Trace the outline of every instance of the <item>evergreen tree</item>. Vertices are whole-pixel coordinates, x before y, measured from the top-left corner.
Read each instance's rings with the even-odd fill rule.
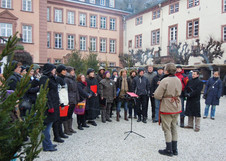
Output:
[[[3,51],[0,55],[0,60],[7,56],[11,56],[11,60],[5,65],[3,74],[4,78],[0,77],[1,84],[0,87],[0,160],[7,161],[16,158],[23,160],[31,161],[38,157],[38,155],[42,149],[39,146],[43,139],[43,135],[40,135],[44,127],[43,122],[44,118],[44,114],[46,107],[47,98],[46,96],[48,91],[47,86],[43,87],[41,85],[40,91],[35,104],[31,109],[30,113],[27,113],[23,121],[19,119],[13,120],[12,117],[19,111],[18,106],[23,100],[22,98],[30,86],[28,84],[30,80],[29,72],[25,75],[18,84],[14,92],[7,97],[7,90],[8,88],[7,83],[7,79],[11,76],[13,67],[12,63],[14,51],[16,50],[18,40],[17,33],[14,36],[9,38]],[[26,138],[29,137],[28,141],[24,141],[24,138]],[[30,71],[32,67],[28,70]]]

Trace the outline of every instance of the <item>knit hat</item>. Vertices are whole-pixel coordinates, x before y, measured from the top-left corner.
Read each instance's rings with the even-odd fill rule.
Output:
[[[18,61],[14,60],[12,62],[12,66],[15,67],[11,70],[14,71],[17,67]]]
[[[33,64],[33,68],[35,72],[37,69],[40,69],[40,66],[37,64]]]
[[[57,67],[55,65],[50,63],[45,63],[47,64],[44,64],[43,70],[43,74],[47,75],[48,74],[55,68]]]
[[[158,70],[163,70],[165,68],[161,67],[158,67],[157,71]]]
[[[58,65],[56,69],[57,73],[60,73],[64,70],[66,70],[66,66],[62,64],[61,64],[59,65]]]
[[[139,67],[138,70],[138,75],[142,70],[144,73],[145,69],[142,67]]]
[[[90,73],[96,71],[94,69],[90,68],[88,68],[87,73],[88,76]]]
[[[181,68],[182,70],[182,66],[181,65],[177,65],[176,68]]]
[[[101,70],[105,70],[105,68],[101,66],[99,68],[99,72]]]
[[[104,74],[105,77],[107,73],[111,73],[108,71],[107,70]]]

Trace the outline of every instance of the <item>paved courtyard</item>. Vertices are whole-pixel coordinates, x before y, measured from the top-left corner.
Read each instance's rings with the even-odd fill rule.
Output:
[[[190,129],[185,129],[178,127],[179,140],[178,141],[178,150],[179,154],[178,156],[168,157],[158,154],[158,149],[165,148],[165,142],[163,132],[161,128],[157,123],[153,124],[150,117],[146,125],[142,122],[138,123],[134,119],[133,123],[133,130],[146,137],[144,138],[140,137],[132,133],[125,141],[124,139],[126,136],[125,132],[130,130],[130,121],[120,120],[120,122],[116,122],[114,113],[113,118],[113,122],[103,124],[100,119],[97,119],[97,127],[92,126],[91,127],[82,131],[75,130],[78,132],[71,136],[62,144],[57,144],[58,151],[54,152],[40,152],[40,158],[36,159],[38,161],[134,161],[164,161],[168,160],[189,161],[226,161],[226,155],[226,96],[220,99],[220,106],[217,106],[216,113],[216,118],[214,121],[209,118],[205,119],[201,118],[201,128],[200,132],[195,132]],[[202,116],[205,106],[204,99],[201,99],[201,106]],[[76,117],[74,114],[74,127],[76,128]],[[149,106],[149,116],[151,116],[151,111]],[[185,123],[187,125],[187,117]]]

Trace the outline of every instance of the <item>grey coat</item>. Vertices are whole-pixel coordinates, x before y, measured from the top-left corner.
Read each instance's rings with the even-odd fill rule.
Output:
[[[100,93],[101,97],[102,97],[106,99],[108,103],[113,103],[114,98],[116,97],[116,86],[114,81],[110,79],[106,78],[104,80],[103,78],[100,82]]]
[[[145,77],[148,79],[150,86],[152,85],[153,78],[157,75],[154,71],[150,73],[149,72],[145,73],[144,76]]]

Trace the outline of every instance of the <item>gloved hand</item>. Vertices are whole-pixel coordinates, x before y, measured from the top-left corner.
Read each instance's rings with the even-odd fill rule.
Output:
[[[49,113],[54,113],[54,108],[51,108],[49,109],[48,110]]]
[[[60,104],[61,108],[64,108],[64,104],[62,104],[64,103]]]

